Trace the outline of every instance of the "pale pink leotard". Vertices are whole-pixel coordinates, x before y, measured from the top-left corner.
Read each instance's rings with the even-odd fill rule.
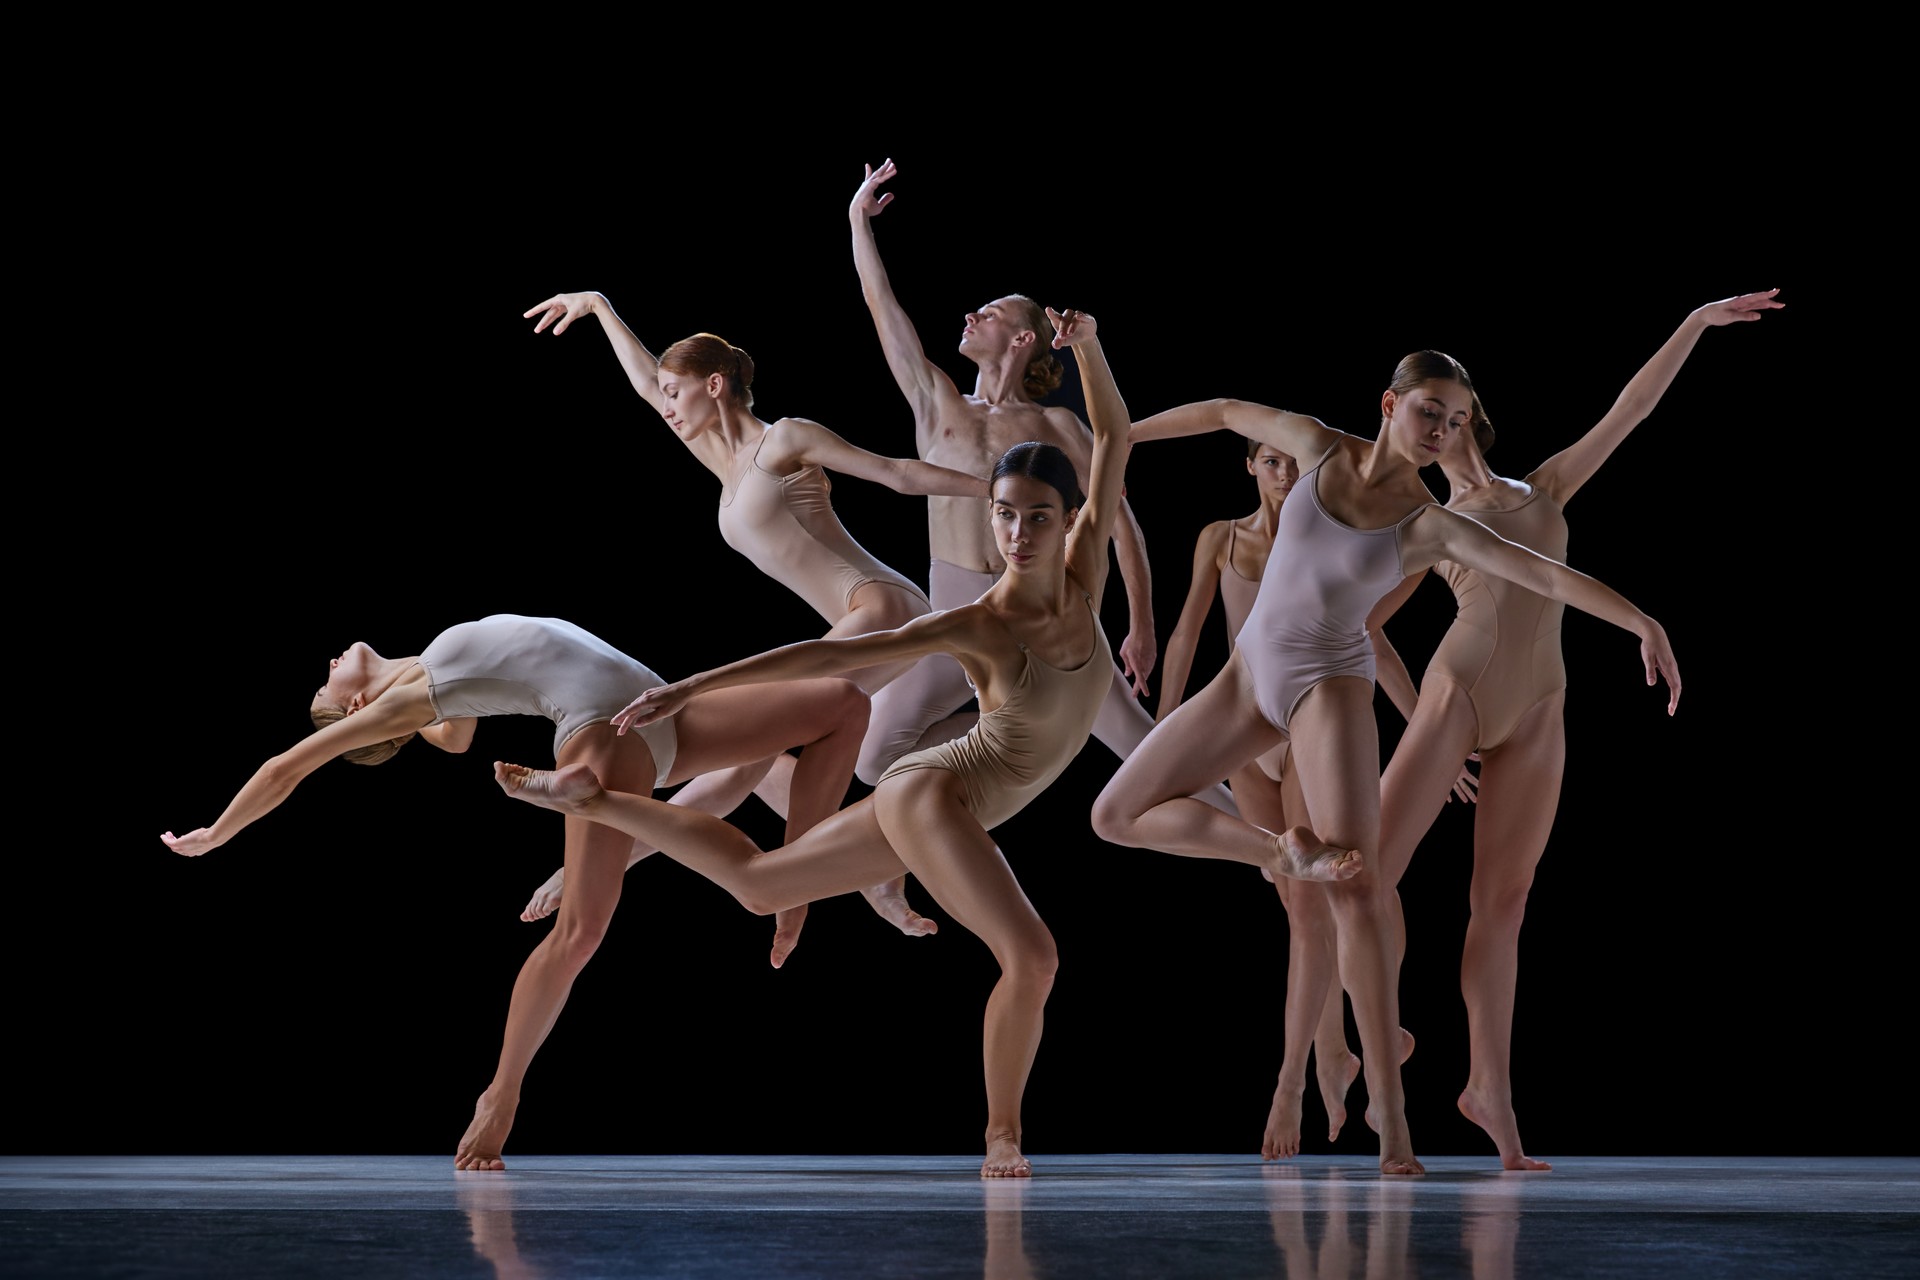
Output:
[[[1302,475],[1281,510],[1269,563],[1247,621],[1237,633],[1236,644],[1253,678],[1257,705],[1264,718],[1285,734],[1298,702],[1319,682],[1339,675],[1374,680],[1374,656],[1365,623],[1371,608],[1407,575],[1402,567],[1401,538],[1404,527],[1425,509],[1425,503],[1393,525],[1371,530],[1355,529],[1335,519],[1323,507],[1317,493],[1318,472],[1337,444]],[[1286,571],[1271,571],[1277,561]]]

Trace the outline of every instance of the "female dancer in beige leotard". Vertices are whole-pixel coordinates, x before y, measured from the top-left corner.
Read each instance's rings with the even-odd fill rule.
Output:
[[[385,761],[415,735],[448,752],[466,752],[480,717],[505,714],[541,715],[555,722],[555,762],[583,765],[614,784],[645,791],[798,747],[787,833],[791,840],[834,811],[844,797],[867,721],[868,699],[845,679],[811,679],[755,690],[719,691],[689,703],[668,734],[620,734],[609,719],[641,691],[663,683],[651,670],[590,633],[560,619],[495,615],[444,630],[416,657],[387,658],[360,642],[330,661],[327,679],[309,707],[318,730],[260,767],[210,827],[161,837],[171,850],[194,857],[218,847],[281,804],[303,778],[334,757],[368,765]],[[572,890],[561,905],[555,927],[530,954],[515,983],[498,1068],[456,1150],[457,1169],[504,1169],[501,1152],[515,1115],[525,1073],[564,1005],[573,982],[596,951],[618,902],[632,839],[614,828],[571,817],[565,824],[565,861]]]
[[[974,602],[923,616],[894,631],[793,644],[651,691],[615,720],[641,729],[709,690],[949,654],[965,668],[984,711],[964,738],[903,757],[885,772],[873,792],[783,848],[762,852],[738,829],[707,815],[603,787],[586,768],[542,773],[502,763],[496,773],[510,794],[620,827],[727,888],[752,910],[766,912],[913,872],[934,899],[986,943],[1002,970],[985,1013],[984,1065],[988,1110],[982,1177],[1027,1177],[1032,1170],[1021,1150],[1021,1098],[1041,1037],[1043,1008],[1057,967],[1056,944],[989,834],[1063,771],[1082,747],[1110,683],[1111,657],[1097,614],[1108,571],[1107,545],[1123,482],[1128,418],[1088,315],[1047,313],[1058,329],[1052,343],[1076,349],[1095,439],[1088,494],[1077,501],[1077,475],[1059,449],[1038,442],[1018,445],[996,466],[990,519],[1006,572]]]
[[[1458,1109],[1492,1138],[1506,1170],[1545,1170],[1551,1166],[1524,1153],[1512,1104],[1511,1041],[1520,931],[1527,895],[1557,812],[1565,755],[1565,673],[1560,636],[1561,602],[1450,561],[1433,565],[1458,599],[1458,615],[1431,659],[1418,690],[1380,628],[1426,575],[1412,576],[1377,606],[1372,631],[1381,687],[1409,721],[1381,781],[1380,869],[1387,882],[1397,884],[1448,795],[1450,780],[1470,750],[1481,761],[1468,924],[1460,979],[1469,1022],[1470,1068]],[[1724,299],[1695,309],[1622,391],[1607,414],[1578,440],[1518,481],[1499,476],[1485,462],[1493,431],[1476,397],[1474,430],[1459,432],[1439,457],[1450,491],[1447,507],[1480,522],[1504,538],[1552,558],[1566,558],[1565,505],[1657,404],[1706,328],[1759,319],[1782,305],[1771,290]]]
[[[635,389],[722,484],[718,521],[724,540],[768,576],[785,585],[819,613],[835,637],[895,628],[933,607],[918,586],[868,553],[843,526],[831,507],[829,470],[873,481],[905,494],[986,497],[985,480],[917,459],[887,458],[859,448],[815,421],[791,417],[765,422],[752,413],[754,365],[750,355],[709,333],[675,342],[657,359],[620,318],[601,293],[560,293],[525,311],[525,318],[539,317],[534,331],[562,334],[578,319],[596,317]],[[690,783],[674,801],[723,817],[755,790],[784,816],[791,757],[777,757]],[[927,932],[926,922],[907,906],[902,885],[869,886],[865,894],[878,913],[912,936]],[[780,916],[770,959],[777,969],[793,948],[806,910],[801,906]],[[536,920],[548,913],[563,891],[564,868],[537,891],[521,917]],[[872,695],[912,664],[888,664],[848,675]],[[634,861],[652,851],[636,845]]]
[[[1418,474],[1469,419],[1473,392],[1464,368],[1441,352],[1418,352],[1404,359],[1381,399],[1381,427],[1372,441],[1334,430],[1312,417],[1226,399],[1181,406],[1135,424],[1136,442],[1227,428],[1302,459],[1302,478],[1282,510],[1272,554],[1286,571],[1264,573],[1253,610],[1221,675],[1161,723],[1117,771],[1094,805],[1095,831],[1111,843],[1269,866],[1275,854],[1276,835],[1191,800],[1192,788],[1259,757],[1287,738],[1314,826],[1290,831],[1289,864],[1301,878],[1324,878],[1336,922],[1339,968],[1353,1001],[1369,1092],[1368,1121],[1380,1136],[1382,1173],[1421,1173],[1405,1115],[1395,960],[1394,888],[1371,864],[1379,850],[1379,758],[1366,615],[1403,578],[1443,559],[1453,559],[1567,601],[1639,636],[1647,682],[1666,676],[1676,705],[1680,683],[1665,631],[1607,586],[1496,536],[1485,527],[1436,505]]]

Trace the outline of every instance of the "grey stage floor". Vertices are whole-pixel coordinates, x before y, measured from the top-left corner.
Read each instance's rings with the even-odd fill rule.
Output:
[[[1125,1277],[1477,1277],[1900,1277],[1920,1277],[1920,1159],[1569,1158],[1544,1175],[1504,1173],[1488,1158],[1428,1158],[1425,1177],[1384,1179],[1364,1162],[1308,1156],[1281,1165],[1224,1155],[1038,1156],[1032,1181],[980,1181],[976,1157],[519,1157],[505,1174],[455,1174],[446,1157],[0,1157],[0,1275],[65,1277],[593,1277]]]

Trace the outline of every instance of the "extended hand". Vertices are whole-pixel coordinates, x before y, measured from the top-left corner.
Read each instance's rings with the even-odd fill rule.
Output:
[[[1766,291],[1744,294],[1705,305],[1694,312],[1709,326],[1720,326],[1735,322],[1760,320],[1766,310],[1783,308],[1785,304],[1773,299],[1780,290],[1776,288]]]
[[[693,695],[684,687],[685,681],[655,687],[646,691],[610,719],[619,734],[624,734],[630,729],[641,727],[677,713]]]
[[[1676,712],[1681,692],[1681,679],[1675,658],[1663,628],[1655,622],[1651,631],[1642,641],[1642,652],[1647,684],[1653,687],[1663,676],[1671,690],[1668,711],[1670,716]]]
[[[175,852],[184,856],[197,857],[217,847],[219,842],[213,840],[209,828],[199,828],[179,837],[170,831],[162,833],[161,838],[166,845]]]
[[[1137,631],[1130,631],[1120,646],[1119,655],[1122,670],[1129,682],[1132,693],[1136,698],[1149,696],[1148,678],[1157,661],[1157,644],[1154,636],[1150,630],[1143,635]]]
[[[593,303],[600,295],[590,292],[558,294],[524,312],[522,318],[532,318],[537,314],[543,313],[534,330],[536,334],[544,331],[552,324],[555,336],[563,333],[574,320],[593,313]]]
[[[1096,336],[1096,319],[1085,312],[1070,309],[1059,313],[1048,307],[1045,312],[1055,331],[1051,346],[1057,349],[1091,340]]]
[[[875,216],[885,208],[895,196],[892,192],[880,194],[878,190],[880,185],[895,175],[897,171],[892,159],[886,159],[878,169],[870,165],[865,166],[865,178],[856,193],[850,205],[850,215],[865,217]]]

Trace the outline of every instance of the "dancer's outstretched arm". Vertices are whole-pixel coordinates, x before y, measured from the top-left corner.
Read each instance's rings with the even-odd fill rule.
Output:
[[[1094,442],[1085,497],[1076,521],[1066,540],[1067,571],[1092,594],[1097,612],[1110,564],[1107,547],[1124,500],[1125,470],[1130,448],[1131,421],[1097,335],[1097,322],[1093,316],[1072,309],[1061,313],[1049,308],[1045,311],[1056,332],[1051,344],[1056,348],[1073,347]]]
[[[1435,504],[1425,507],[1404,527],[1402,554],[1404,564],[1426,568],[1443,559],[1510,581],[1537,594],[1551,597],[1627,630],[1639,638],[1647,684],[1652,687],[1663,677],[1670,689],[1669,714],[1676,712],[1682,686],[1677,665],[1663,626],[1616,591],[1596,579],[1503,538],[1475,520]]]
[[[865,177],[849,207],[854,258],[864,297],[875,324],[888,367],[913,413],[919,451],[925,453],[931,445],[942,399],[962,400],[961,392],[948,375],[927,358],[915,328],[892,290],[870,223],[894,198],[892,193],[881,193],[880,185],[894,176],[896,169],[890,158],[877,168],[865,165]]]
[[[599,318],[600,325],[636,392],[663,418],[666,406],[659,386],[659,367],[657,359],[621,319],[604,296],[596,292],[560,293],[526,310],[522,318],[540,317],[535,327],[535,334],[551,329],[555,336],[563,335],[572,323],[589,316]],[[726,480],[728,456],[724,443],[713,435],[705,435],[685,443],[700,461]]]
[[[1228,429],[1271,446],[1300,460],[1303,469],[1326,451],[1341,434],[1314,417],[1243,401],[1222,398],[1193,403],[1166,410],[1133,423],[1130,436],[1134,444]]]
[[[771,470],[783,471],[788,467],[814,466],[879,484],[905,495],[987,498],[991,490],[987,480],[915,458],[887,457],[858,447],[816,421],[789,417],[774,423],[760,453],[761,462]]]
[[[279,806],[303,779],[325,763],[349,751],[398,738],[420,731],[436,717],[423,692],[415,697],[410,689],[393,689],[341,719],[321,727],[288,750],[264,762],[230,802],[214,824],[178,835],[168,830],[160,838],[172,851],[187,856],[199,856],[230,841],[239,831]]]
[[[1775,300],[1778,288],[1728,298],[1697,308],[1626,385],[1607,414],[1574,443],[1547,460],[1528,477],[1562,506],[1594,475],[1628,434],[1653,411],[1706,328],[1760,320],[1767,310],[1783,308],[1785,304]]]
[[[611,719],[620,734],[677,713],[694,695],[734,686],[840,675],[871,666],[915,660],[933,653],[951,653],[971,675],[980,669],[996,638],[1004,638],[1005,627],[993,622],[982,606],[970,605],[923,615],[896,629],[853,636],[803,641],[781,647],[648,690]]]

